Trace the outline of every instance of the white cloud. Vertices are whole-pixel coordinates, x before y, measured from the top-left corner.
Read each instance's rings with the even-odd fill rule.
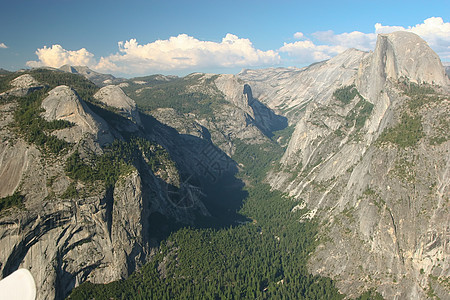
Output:
[[[300,64],[305,64],[325,60],[330,58],[345,50],[345,47],[338,46],[320,45],[315,45],[311,40],[307,40],[303,41],[299,41],[292,43],[284,43],[284,46],[279,49],[280,52],[284,52],[293,57],[296,62]]]
[[[8,46],[2,42],[1,44],[0,42],[0,48],[6,49],[7,47],[8,49]]]
[[[368,34],[357,31],[350,32],[350,33],[335,34],[330,30],[328,31],[317,32],[312,34],[317,40],[336,46],[340,46],[346,48],[355,48],[366,51],[374,49],[377,37],[375,33],[368,33]]]
[[[82,65],[91,66],[95,65],[94,54],[90,53],[84,48],[74,51],[66,50],[57,44],[50,47],[39,48],[35,53],[38,57],[39,61],[29,61],[25,64],[30,67],[37,67],[46,66],[58,68],[59,67],[66,64],[73,65]]]
[[[293,35],[295,39],[302,39],[304,38],[304,34],[301,32],[297,32]]]
[[[264,51],[256,48],[249,39],[240,38],[232,34],[227,34],[220,42],[202,41],[185,34],[178,35],[165,40],[159,40],[145,44],[139,44],[136,39],[131,39],[118,43],[118,50],[115,54],[95,59],[93,54],[84,48],[75,51],[67,50],[59,45],[37,49],[36,54],[39,60],[26,62],[29,67],[47,66],[58,67],[65,64],[78,65],[84,65],[101,72],[128,74],[148,74],[160,72],[193,71],[200,71],[210,69],[273,66],[284,63],[280,55],[287,55],[292,62],[299,64],[308,64],[330,58],[350,48],[356,48],[362,50],[373,50],[376,44],[377,34],[403,30],[414,32],[426,40],[433,50],[444,60],[450,60],[450,23],[445,23],[441,17],[432,17],[419,24],[405,28],[400,26],[389,26],[378,23],[374,25],[374,32],[366,33],[355,31],[336,34],[332,30],[316,32],[308,36],[301,32],[296,32],[293,36],[297,41],[285,44],[279,49]],[[0,48],[6,48],[5,43],[0,43]],[[284,64],[290,63],[285,59]]]
[[[113,55],[106,57],[102,57],[96,69],[102,71],[110,71],[130,74],[177,70],[211,68],[249,67],[256,66],[272,65],[280,63],[280,55],[274,50],[263,51],[255,48],[250,40],[238,37],[231,34],[227,34],[220,43],[208,41],[201,41],[185,34],[181,34],[175,37],[171,37],[167,40],[158,40],[154,42],[142,45],[138,43],[136,39],[131,39],[127,41],[118,43],[119,48],[119,52]]]
[[[400,30],[409,31],[417,34],[423,38],[435,52],[439,55],[442,60],[450,60],[450,23],[445,23],[441,17],[432,17],[427,19],[422,23],[411,27],[393,26],[385,26],[379,23],[375,24],[375,31],[372,33],[365,33],[357,31],[335,34],[332,30],[315,32],[311,35],[316,43],[306,37],[303,33],[299,32],[294,34],[294,38],[304,39],[303,41],[299,41],[292,43],[286,43],[278,51],[287,53],[295,62],[305,64],[327,59],[349,48],[355,48],[366,51],[374,49],[376,42],[378,33],[389,33]]]

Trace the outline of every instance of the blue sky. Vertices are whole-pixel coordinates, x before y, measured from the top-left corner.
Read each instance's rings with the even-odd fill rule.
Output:
[[[303,66],[319,60],[327,59],[352,46],[366,51],[373,49],[377,34],[404,28],[422,36],[444,61],[450,61],[450,1],[290,1],[286,0],[272,1],[233,1],[180,1],[50,0],[0,0],[0,67],[11,70],[46,65],[57,67],[65,63],[86,65],[98,71],[126,77],[157,73],[183,75],[193,72],[235,73],[244,68],[256,68],[278,66]]]

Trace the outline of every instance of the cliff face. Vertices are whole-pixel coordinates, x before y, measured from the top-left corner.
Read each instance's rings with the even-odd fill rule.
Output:
[[[449,204],[449,141],[450,123],[449,80],[437,56],[419,37],[409,33],[399,32],[380,36],[375,51],[370,53],[351,49],[332,59],[301,69],[290,68],[243,71],[237,75],[192,74],[183,78],[158,75],[131,80],[118,80],[119,86],[109,85],[99,89],[82,82],[85,99],[68,84],[53,86],[33,78],[39,73],[15,74],[10,89],[0,93],[0,202],[12,195],[23,196],[19,205],[0,210],[0,271],[3,278],[21,266],[30,270],[38,286],[38,299],[63,298],[74,287],[87,280],[96,283],[107,283],[127,276],[151,257],[160,240],[168,235],[176,223],[195,224],[198,215],[220,225],[230,225],[245,196],[242,192],[243,183],[235,177],[238,167],[230,158],[239,143],[262,145],[269,142],[273,131],[285,128],[288,122],[295,128],[283,156],[266,178],[273,188],[287,192],[296,199],[293,210],[306,207],[310,211],[299,220],[316,219],[321,227],[321,243],[310,259],[309,266],[311,272],[332,277],[342,292],[354,297],[373,286],[387,299],[421,299],[448,295],[450,241]],[[18,128],[16,112],[23,110],[21,99],[41,92],[48,91],[36,107],[44,125],[30,136],[27,128]],[[89,69],[64,67],[65,72],[93,75],[102,86],[112,82],[100,74],[91,74]],[[60,151],[51,152],[45,143],[53,137],[70,144]],[[73,87],[80,88],[78,76]]]
[[[450,192],[448,172],[450,163],[448,153],[450,146],[448,132],[449,118],[448,79],[439,60],[426,43],[414,34],[398,32],[386,35],[380,35],[374,52],[361,57],[358,69],[348,81],[341,81],[342,86],[353,84],[331,95],[321,103],[312,103],[307,107],[302,119],[298,122],[280,166],[281,170],[270,174],[268,180],[274,188],[286,191],[299,200],[298,206],[307,206],[311,211],[303,218],[318,218],[322,223],[324,240],[310,261],[310,269],[315,273],[332,277],[346,294],[356,296],[365,288],[373,286],[387,298],[410,299],[422,299],[434,294],[441,297],[448,294],[448,287],[443,283],[449,275],[449,198]]]
[[[284,68],[253,70],[243,70],[237,76],[251,86],[253,91],[254,97],[272,109],[276,112],[288,117],[290,124],[294,124],[301,118],[308,103],[322,103],[327,101],[331,96],[334,90],[342,86],[348,85],[352,83],[357,72],[361,59],[368,56],[368,53],[354,49],[349,49],[343,53],[327,61],[321,62],[302,69],[292,68]]]
[[[159,121],[174,128],[179,132],[203,138],[209,140],[230,156],[235,152],[234,140],[238,139],[250,144],[260,144],[267,141],[272,131],[287,127],[287,121],[285,117],[279,116],[253,96],[251,87],[234,75],[223,75],[203,74],[195,73],[180,79],[153,77],[147,81],[142,80],[136,85],[135,80],[127,84],[131,85],[126,90],[127,94],[139,100],[142,106],[146,107],[155,95],[151,92],[157,89],[163,96],[157,94],[158,98],[165,98],[172,102],[173,108],[161,102],[157,108],[152,109],[149,113]],[[187,105],[190,109],[184,109],[183,105]],[[154,80],[162,83],[155,84]]]
[[[38,299],[62,299],[75,287],[86,280],[97,283],[105,283],[124,278],[148,260],[161,238],[168,234],[175,223],[194,224],[197,216],[220,218],[220,213],[207,209],[217,196],[214,192],[205,194],[202,186],[220,185],[223,177],[231,182],[236,169],[234,163],[221,151],[207,140],[184,136],[147,115],[141,119],[134,102],[115,87],[102,88],[95,96],[107,105],[126,110],[117,113],[83,101],[74,90],[67,86],[58,86],[51,89],[42,97],[40,106],[42,110],[35,118],[41,118],[45,128],[35,129],[37,133],[30,133],[28,127],[19,128],[14,118],[22,104],[12,92],[17,86],[5,92],[1,104],[0,137],[3,141],[0,147],[0,201],[14,194],[23,196],[22,204],[17,207],[3,208],[0,214],[0,269],[2,278],[9,275],[19,267],[28,268],[31,272],[37,285]],[[22,80],[27,85],[21,93],[32,101],[37,89],[30,89],[28,85],[44,87],[30,73],[17,78],[13,83]],[[51,136],[70,144],[65,149],[55,153],[49,152],[45,142]],[[113,181],[98,176],[98,171],[105,175],[116,174]],[[43,144],[29,141],[37,135],[43,138]],[[201,157],[214,158],[214,169]],[[68,121],[67,125],[60,127],[56,121]]]
[[[91,110],[78,96],[69,86],[58,86],[50,91],[47,96],[42,102],[41,106],[44,110],[42,117],[48,121],[62,120],[70,122],[75,126],[56,131],[54,134],[58,137],[72,143],[76,143],[90,135],[95,142],[101,145],[110,144],[114,139],[105,120],[94,113]]]

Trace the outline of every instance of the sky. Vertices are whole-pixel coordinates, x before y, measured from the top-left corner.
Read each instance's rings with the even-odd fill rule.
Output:
[[[193,72],[236,73],[245,68],[258,68],[294,66],[301,67],[330,58],[352,47],[367,51],[374,49],[378,33],[387,33],[399,30],[411,31],[421,36],[440,57],[443,62],[450,62],[450,1],[417,0],[401,1],[363,1],[347,1],[239,0],[165,1],[121,0],[0,0],[0,68],[11,70],[44,66],[59,67],[65,64],[76,65],[86,65],[96,71],[123,77],[130,77],[154,74],[170,74],[182,76]]]

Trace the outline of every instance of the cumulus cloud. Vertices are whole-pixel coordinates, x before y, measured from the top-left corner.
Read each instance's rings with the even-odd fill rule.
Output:
[[[311,40],[307,40],[303,41],[299,41],[292,43],[284,43],[284,46],[279,49],[280,52],[284,52],[293,57],[296,62],[300,64],[305,64],[325,60],[330,58],[345,50],[347,48],[339,46],[319,45],[314,44]]]
[[[301,32],[297,32],[293,35],[295,39],[302,39],[304,38],[304,34]]]
[[[1,44],[0,42],[0,48],[6,49],[7,47],[8,49],[7,45],[2,42]]]
[[[181,34],[175,37],[171,37],[167,40],[159,40],[146,44],[139,44],[136,39],[131,39],[127,41],[118,43],[119,52],[113,55],[101,58],[96,68],[103,71],[109,71],[125,73],[141,73],[162,71],[192,69],[211,68],[221,68],[244,67],[272,65],[280,63],[280,55],[274,50],[263,51],[255,48],[250,40],[238,37],[232,34],[227,34],[220,43],[209,41],[201,41],[195,38],[185,34]]]
[[[84,48],[74,51],[69,50],[65,50],[61,45],[56,44],[49,47],[40,48],[35,52],[38,57],[39,61],[29,61],[25,64],[30,67],[39,67],[46,66],[58,68],[65,64],[74,65],[80,65],[93,66],[95,65],[94,54],[91,53]]]
[[[310,39],[300,32],[295,33],[293,37],[304,40],[291,43],[286,43],[278,51],[282,53],[285,52],[298,63],[310,63],[322,60],[327,59],[350,48],[355,48],[366,51],[374,49],[378,34],[383,33],[390,33],[396,31],[409,31],[417,34],[422,37],[439,56],[444,60],[450,60],[450,23],[445,23],[441,17],[432,17],[425,20],[423,23],[412,26],[406,28],[401,26],[386,26],[379,23],[375,24],[375,29],[373,33],[365,33],[357,31],[335,34],[332,30],[315,32],[311,34],[312,39]]]
[[[366,51],[374,49],[376,41],[376,33],[368,33],[368,34],[357,31],[355,31],[348,33],[336,34],[331,30],[327,31],[322,31],[311,34],[318,40],[325,43],[336,46],[340,46],[346,48],[355,48]]]
[[[443,61],[450,60],[450,24],[439,17],[431,17],[416,25],[408,27],[383,25],[377,22],[374,27],[374,32],[366,33],[358,31],[336,33],[330,30],[316,32],[309,35],[299,32],[294,33],[295,42],[286,43],[278,49],[264,51],[256,48],[249,39],[241,38],[232,34],[227,34],[220,42],[202,41],[186,34],[181,34],[165,40],[159,40],[144,44],[140,44],[135,38],[119,42],[117,53],[94,59],[94,55],[84,48],[74,51],[65,49],[59,45],[45,46],[35,51],[39,60],[26,62],[28,66],[33,67],[47,66],[58,67],[65,64],[76,65],[86,65],[97,71],[118,74],[147,74],[161,72],[194,71],[203,71],[209,69],[236,68],[271,66],[283,64],[308,64],[330,58],[350,48],[356,48],[362,50],[374,50],[378,33],[389,33],[395,31],[402,30],[414,32],[426,40],[433,50],[440,56]],[[0,48],[6,48],[5,43],[0,43]]]

